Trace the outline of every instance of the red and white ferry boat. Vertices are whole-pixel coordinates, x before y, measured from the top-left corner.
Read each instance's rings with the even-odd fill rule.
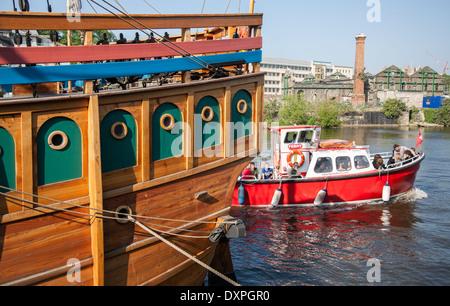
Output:
[[[339,140],[320,141],[321,126],[283,126],[281,127],[271,127],[273,178],[267,180],[250,177],[240,177],[234,189],[232,204],[246,206],[277,206],[355,203],[388,201],[407,192],[412,189],[421,163],[426,156],[421,152],[410,158],[385,167],[376,169],[372,163],[375,155],[370,153],[369,146],[358,146],[353,141]],[[386,165],[393,152],[379,153]],[[292,175],[292,169],[297,161],[299,167],[296,175]]]

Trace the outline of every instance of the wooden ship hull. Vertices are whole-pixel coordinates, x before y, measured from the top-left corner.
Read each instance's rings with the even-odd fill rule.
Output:
[[[92,81],[85,81],[84,92],[42,96],[37,98],[25,97],[0,100],[0,285],[202,285],[208,270],[197,261],[207,265],[226,266],[219,261],[229,250],[220,239],[210,239],[210,233],[222,225],[222,238],[237,221],[228,217],[234,185],[245,165],[258,153],[259,133],[256,122],[262,122],[263,77],[254,53],[261,47],[260,30],[254,30],[256,37],[233,41],[225,48],[232,57],[213,61],[230,65],[236,55],[241,56],[240,63],[252,68],[240,75],[231,74],[221,78],[206,78],[196,81],[188,80],[192,69],[172,60],[169,48],[152,53],[151,57],[164,57],[167,69],[179,68],[181,81],[160,86],[134,87],[129,89],[93,92]],[[76,66],[83,66],[82,80],[92,80],[87,75],[96,70],[103,79],[107,64],[119,64],[106,63],[63,66],[1,67],[0,84],[9,78],[9,82],[30,90],[30,78],[39,83],[62,81],[74,80]],[[2,48],[12,57],[1,56],[0,64],[24,64],[62,61],[67,59],[54,60],[57,56],[31,48]],[[69,23],[53,13],[45,14],[42,24],[32,23],[35,28],[48,28],[52,24],[62,28],[92,29],[105,26],[105,19],[88,16],[86,23]],[[11,20],[1,28],[15,29],[20,20],[28,22],[38,15],[30,13],[1,12]],[[201,132],[205,107],[213,113],[207,119],[216,123],[217,131],[206,135]],[[246,19],[238,18],[243,25],[259,29],[262,15],[245,13]],[[208,54],[224,53],[223,48],[209,47],[207,56],[197,48],[203,41],[184,45],[209,61]],[[121,60],[124,54],[147,46],[124,45],[110,60]],[[82,47],[54,47],[57,54],[79,54]],[[226,125],[230,123],[249,123],[250,129],[234,132]],[[143,64],[152,74],[157,61],[146,59]],[[167,28],[158,14],[152,28]],[[194,21],[202,20],[204,26],[212,26],[212,19],[195,16]],[[182,15],[177,21],[183,20],[187,24],[192,16]],[[119,23],[113,29],[127,29],[127,23]],[[238,104],[245,102],[245,111],[236,111]],[[236,17],[223,15],[220,22]],[[108,46],[85,46],[108,50]],[[31,52],[28,61],[21,52]],[[173,125],[178,123],[183,123],[178,132]],[[68,72],[68,76],[61,77],[60,71]],[[91,61],[97,55],[88,52]],[[242,52],[244,42],[247,48],[248,52]],[[186,27],[182,31],[185,35],[190,30]],[[86,62],[87,57],[76,60]]]

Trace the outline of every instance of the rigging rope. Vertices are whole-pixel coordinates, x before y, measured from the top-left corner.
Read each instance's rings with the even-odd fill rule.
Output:
[[[100,212],[105,213],[114,214],[118,213],[116,211],[112,211],[79,205],[49,198],[25,192],[18,190],[12,189],[8,187],[0,185],[0,189],[4,189],[15,192],[49,201],[55,202],[55,204],[60,204],[67,205],[71,206],[75,208],[82,208]],[[164,221],[170,221],[184,223],[214,224],[220,223],[224,224],[237,225],[236,221],[226,221],[222,222],[204,221],[196,220],[194,221],[190,220],[174,219],[162,218],[158,217],[142,216],[130,214],[131,217],[138,218],[155,220]],[[3,195],[7,197],[13,198],[17,200],[26,202],[30,204],[34,204],[48,208],[56,210],[63,210],[52,206],[43,204],[31,201],[24,200],[20,198],[15,197],[6,193],[0,192]],[[68,210],[67,211],[73,213],[79,213]],[[88,215],[95,217],[99,215]],[[173,229],[179,229],[178,227]]]
[[[161,13],[149,3],[145,0],[142,0],[147,4],[158,13],[161,14],[163,13]]]
[[[64,212],[70,214],[74,214],[87,217],[98,218],[120,221],[123,221],[123,219],[119,217],[108,216],[96,214],[92,214],[74,211],[67,209],[59,208],[52,206],[39,203],[23,199],[1,192],[0,194],[18,201],[39,206],[45,208],[50,209],[55,211]],[[178,234],[171,232],[160,230],[154,230],[164,234],[183,237],[187,238],[208,239],[210,235],[206,236],[192,236],[188,235]],[[206,233],[208,232],[197,231],[184,229],[181,227],[172,227],[154,224],[146,221],[142,221],[142,223],[159,226],[159,227],[163,227],[170,228],[174,231],[176,230],[202,233]],[[92,210],[99,210],[93,208],[81,206],[81,208]],[[118,213],[114,212],[114,214],[118,214],[122,215],[133,216],[123,213]],[[145,216],[134,216],[140,218]],[[113,212],[104,211],[108,213],[112,213]],[[197,223],[197,221],[193,221],[192,223]],[[198,221],[198,223],[202,223],[202,221]],[[72,204],[76,207],[78,205]],[[20,203],[16,205],[21,205]]]
[[[138,221],[132,218],[133,217],[128,217],[128,219],[158,239],[165,243],[190,259],[203,267],[209,271],[220,277],[229,283],[235,286],[240,286],[240,284],[234,281],[226,276],[215,269],[209,266],[197,258],[193,256],[174,244],[164,238],[155,232]]]
[[[104,0],[102,1],[107,4],[113,8],[126,16],[146,29],[163,39],[156,42],[161,43],[172,50],[178,53],[182,56],[187,58],[190,60],[206,69],[217,69],[205,61],[199,58],[177,45],[170,41],[166,42],[176,47],[187,54],[184,54],[178,50],[175,49],[167,44],[166,43],[164,37],[158,33],[148,28],[143,24],[128,14],[122,11],[113,5],[108,2]],[[113,12],[107,8],[101,5],[94,0],[89,0],[91,1],[107,11],[138,30],[150,37],[149,33],[140,28]]]
[[[177,234],[153,229],[143,224],[147,222],[141,222],[132,217],[132,215],[126,214],[128,220],[139,226],[154,237],[166,244],[190,259],[203,267],[236,287],[241,285],[234,281],[215,269],[209,266],[197,258],[188,253],[182,249],[161,236],[157,232],[161,233],[175,236],[179,236],[187,238],[193,238],[206,239],[210,236],[194,236]],[[116,217],[112,217],[95,214],[95,215],[63,209],[58,208],[43,204],[37,203],[36,202],[18,198],[8,194],[0,192],[0,194],[14,199],[19,201],[37,205],[59,211],[67,212],[73,214],[77,214],[92,217],[105,219],[122,220],[122,218]],[[11,189],[6,187],[0,186],[2,188]],[[85,208],[92,209],[87,207],[82,207]],[[79,206],[74,204],[73,204],[75,206]]]

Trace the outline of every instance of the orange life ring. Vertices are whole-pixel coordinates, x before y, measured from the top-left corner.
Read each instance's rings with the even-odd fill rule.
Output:
[[[287,156],[287,162],[290,167],[293,167],[293,162],[291,160],[292,156],[295,154],[300,156],[300,160],[298,161],[300,166],[303,165],[304,161],[305,161],[305,157],[303,153],[303,152],[300,151],[296,149],[295,149],[291,151],[290,152]]]

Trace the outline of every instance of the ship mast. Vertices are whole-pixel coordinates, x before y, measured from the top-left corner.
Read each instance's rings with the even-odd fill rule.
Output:
[[[252,14],[254,13],[254,5],[255,1],[254,0],[250,0],[250,6],[249,13]]]

